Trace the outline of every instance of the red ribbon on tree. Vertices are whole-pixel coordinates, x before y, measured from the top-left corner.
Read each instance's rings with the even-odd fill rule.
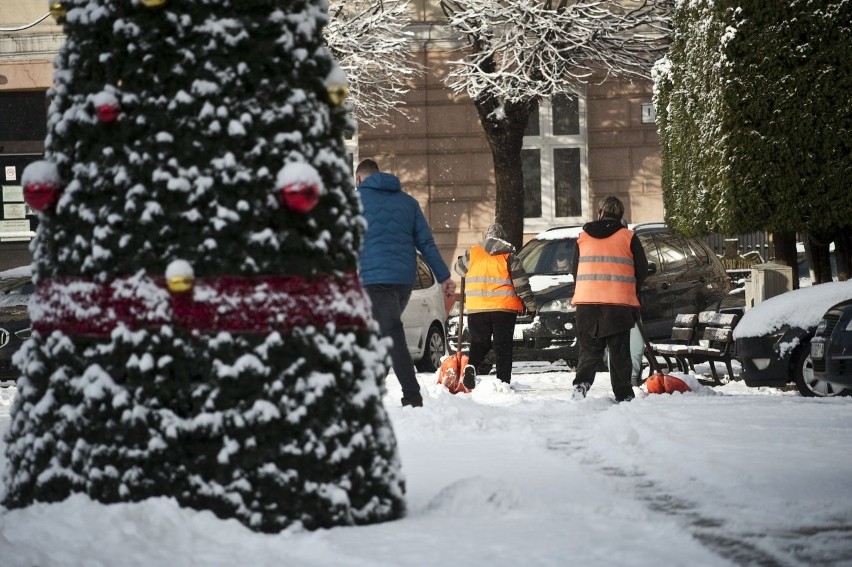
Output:
[[[274,331],[284,332],[311,325],[320,327],[330,323],[343,328],[366,328],[370,320],[369,304],[356,273],[346,273],[341,276],[322,275],[312,279],[299,276],[220,277],[196,280],[192,292],[169,294],[163,277],[135,276],[102,283],[76,278],[65,278],[43,281],[37,286],[30,310],[33,329],[44,335],[57,330],[69,335],[108,337],[119,325],[134,330],[170,325],[201,332],[267,333]]]

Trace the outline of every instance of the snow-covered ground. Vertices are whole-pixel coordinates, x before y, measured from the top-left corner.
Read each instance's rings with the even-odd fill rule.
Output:
[[[587,400],[571,401],[572,372],[560,365],[518,363],[511,389],[487,376],[471,394],[451,395],[435,383],[433,374],[418,374],[426,397],[423,409],[399,408],[400,386],[391,374],[386,402],[397,436],[407,482],[408,515],[402,520],[377,525],[269,535],[253,533],[235,521],[220,521],[210,513],[181,509],[168,499],[104,506],[79,495],[61,503],[0,512],[0,563],[4,566],[336,566],[697,566],[736,565],[785,566],[852,565],[852,398],[822,399],[800,397],[795,391],[749,389],[739,382],[686,394],[654,395],[615,406],[607,374],[599,374]],[[16,389],[0,388],[0,430],[7,431],[9,406]]]

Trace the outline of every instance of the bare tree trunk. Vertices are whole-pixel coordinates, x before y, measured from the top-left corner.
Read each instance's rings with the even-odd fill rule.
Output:
[[[835,246],[835,256],[838,281],[847,281],[852,275],[852,227],[845,227],[837,233],[834,240]]]
[[[832,272],[830,263],[829,244],[831,238],[819,233],[813,232],[808,232],[804,243],[806,248],[810,253],[810,265],[812,276],[812,283],[815,285],[832,281]]]
[[[496,190],[495,222],[500,223],[506,231],[509,242],[519,250],[523,243],[524,213],[524,183],[521,159],[524,133],[531,110],[531,103],[505,103],[501,109],[502,114],[498,119],[495,114],[497,107],[495,99],[491,97],[483,97],[476,100],[475,104],[491,150],[495,170]]]
[[[797,274],[797,269],[798,263],[796,249],[796,237],[795,233],[783,233],[777,232],[772,234],[772,238],[774,246],[775,262],[792,267],[793,271],[793,289],[799,289],[799,282]]]

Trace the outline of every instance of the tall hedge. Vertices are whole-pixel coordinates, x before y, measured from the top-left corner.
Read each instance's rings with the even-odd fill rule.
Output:
[[[719,47],[725,29],[714,2],[684,2],[679,4],[673,15],[673,40],[668,57],[658,63],[654,70],[657,119],[660,133],[663,167],[663,193],[667,222],[689,235],[723,230],[722,223],[730,201],[724,179],[725,162],[724,147],[725,134],[720,129],[721,115],[725,110],[721,104],[722,65]]]
[[[657,66],[655,77],[657,109],[663,156],[663,190],[668,222],[687,233],[718,231],[733,234],[759,229],[782,232],[811,231],[831,232],[847,226],[852,215],[852,199],[848,198],[849,181],[852,177],[852,74],[848,71],[852,53],[852,2],[841,0],[796,0],[768,3],[761,0],[699,0],[679,3],[674,16],[674,42],[667,58]]]

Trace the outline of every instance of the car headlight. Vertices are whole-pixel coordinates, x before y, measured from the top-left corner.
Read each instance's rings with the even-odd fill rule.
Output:
[[[826,319],[821,319],[819,323],[816,328],[815,335],[823,335],[825,330],[826,330],[827,324],[827,323]]]
[[[576,311],[576,308],[571,303],[570,299],[557,299],[543,304],[538,310],[539,313],[549,312],[568,313],[572,313]]]

